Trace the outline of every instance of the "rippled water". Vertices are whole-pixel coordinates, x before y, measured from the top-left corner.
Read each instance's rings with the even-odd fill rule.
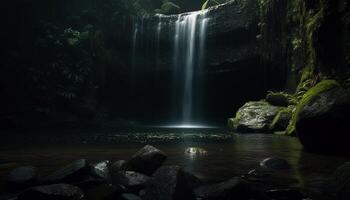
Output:
[[[324,184],[339,165],[349,160],[345,157],[310,154],[303,151],[297,138],[273,135],[253,134],[238,135],[230,133],[224,130],[210,129],[187,130],[159,129],[155,130],[135,130],[128,132],[121,131],[98,133],[74,133],[70,132],[38,134],[36,136],[25,134],[10,134],[1,141],[0,162],[0,176],[4,176],[9,170],[18,166],[29,165],[37,166],[44,175],[70,162],[80,158],[86,158],[93,162],[103,160],[115,161],[121,159],[127,159],[140,148],[146,144],[152,144],[165,152],[168,156],[166,164],[172,164],[181,165],[187,170],[208,181],[218,181],[245,174],[251,170],[258,167],[260,161],[267,157],[278,157],[286,159],[292,166],[291,170],[277,172],[254,181],[261,183],[268,187],[274,188],[295,187],[301,188],[309,194],[318,195]],[[189,147],[201,147],[209,153],[203,155],[191,156],[184,152]]]

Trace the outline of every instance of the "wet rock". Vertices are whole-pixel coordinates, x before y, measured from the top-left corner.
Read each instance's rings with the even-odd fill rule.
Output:
[[[143,197],[144,200],[194,200],[195,198],[194,193],[190,186],[191,185],[187,182],[186,173],[178,166],[163,166],[157,170],[147,184],[145,193]]]
[[[13,170],[8,174],[7,178],[7,182],[11,184],[18,185],[26,185],[34,183],[36,178],[37,178],[37,168],[32,166],[22,166],[24,167],[19,167]]]
[[[272,199],[277,200],[301,200],[305,199],[304,195],[299,191],[294,189],[273,189],[266,192],[267,196],[268,196]]]
[[[345,89],[339,86],[337,82],[330,80],[326,80],[321,82],[307,92],[303,97],[303,98],[297,106],[295,128],[301,142],[307,150],[316,152],[333,153],[341,153],[345,154],[350,152],[350,146],[348,143],[348,134],[350,131],[350,117],[349,119],[350,111],[350,98]]]
[[[71,200],[79,200],[84,198],[84,194],[83,194],[82,190],[75,186],[64,184],[57,184],[53,185],[49,185],[34,187],[29,189],[25,191],[21,194],[19,195],[18,200]]]
[[[152,146],[148,145],[141,149],[135,154],[132,157],[127,163],[127,170],[129,171],[133,171],[148,175],[152,175],[163,163],[167,157],[165,153],[159,150]]]
[[[56,183],[60,183],[58,182],[65,183],[69,183],[82,181],[90,172],[89,173],[90,170],[86,163],[86,159],[80,159],[68,165],[63,168],[56,171],[42,180],[43,182]]]
[[[268,103],[264,101],[259,101],[255,102],[249,102],[247,103],[241,108],[237,111],[235,119],[233,121],[229,121],[230,126],[240,132],[269,132],[270,125],[277,114],[282,108],[281,107],[273,106]]]
[[[130,193],[124,193],[126,194],[122,194],[118,200],[142,200],[140,197],[134,194]]]
[[[225,200],[238,199],[240,200],[253,198],[255,195],[251,188],[247,182],[237,177],[236,177],[223,182],[206,186],[202,186],[195,190],[196,197],[202,200]]]
[[[130,171],[121,171],[114,179],[115,182],[124,186],[134,192],[137,192],[145,187],[146,183],[149,179],[149,177],[145,175],[136,172]]]
[[[119,160],[115,162],[110,166],[110,170],[112,174],[115,174],[119,172],[119,171],[123,171],[126,170],[127,164],[128,163],[124,160]]]
[[[334,189],[336,197],[339,200],[346,200],[350,199],[350,162],[348,162],[338,167],[340,168],[337,168],[333,176],[332,181],[332,185]]]
[[[267,158],[260,162],[260,166],[268,169],[277,170],[285,170],[290,169],[290,167],[289,163],[285,160],[280,158],[276,158],[272,157],[273,158]]]
[[[90,165],[91,169],[91,175],[95,177],[103,180],[107,180],[110,179],[109,165],[109,161],[103,161],[98,163]]]

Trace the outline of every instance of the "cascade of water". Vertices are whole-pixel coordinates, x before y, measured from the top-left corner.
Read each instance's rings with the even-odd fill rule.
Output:
[[[205,39],[208,20],[206,17],[206,13],[201,11],[182,15],[180,15],[175,23],[174,46],[174,65],[177,69],[181,69],[181,67],[185,67],[184,69],[180,70],[183,74],[184,79],[182,79],[183,83],[183,89],[182,112],[182,119],[183,123],[191,123],[192,117],[193,108],[194,80],[194,73],[196,65],[202,66],[205,52]]]
[[[174,16],[157,15],[153,18],[146,16],[139,18],[134,25],[132,40],[132,73],[136,73],[134,71],[135,66],[141,63],[148,62],[150,58],[155,58],[154,63],[157,68],[160,67],[160,63],[163,59],[161,55],[161,41],[168,36],[164,34],[169,34],[173,44],[173,51],[174,83],[175,100],[182,105],[174,106],[179,108],[180,106],[182,123],[189,124],[193,121],[194,102],[195,82],[196,82],[195,75],[200,69],[204,62],[205,56],[205,46],[206,34],[209,20],[206,16],[206,11],[200,11],[196,12],[188,13],[178,15],[178,17],[175,22],[170,20]],[[135,60],[139,61],[135,64]]]

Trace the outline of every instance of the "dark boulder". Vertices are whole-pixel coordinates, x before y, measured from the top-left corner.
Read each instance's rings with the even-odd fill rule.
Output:
[[[271,157],[273,158],[267,158],[260,162],[260,166],[268,169],[275,170],[285,170],[290,169],[290,165],[286,160],[279,158]]]
[[[93,164],[90,165],[91,171],[91,175],[95,177],[103,180],[107,180],[110,179],[109,165],[109,161],[101,161],[101,162]]]
[[[136,172],[130,171],[120,171],[117,176],[113,178],[114,182],[115,182],[124,186],[130,190],[130,191],[137,192],[145,187],[146,183],[149,179],[149,177],[145,175]]]
[[[111,174],[117,174],[118,172],[126,170],[126,168],[127,162],[124,160],[118,160],[111,164],[110,169]]]
[[[334,81],[330,80],[326,80],[321,82],[307,92],[303,97],[303,98],[297,106],[295,121],[295,128],[301,142],[306,149],[313,152],[336,153],[343,153],[345,154],[350,152],[350,146],[348,141],[350,130],[350,100],[348,93]]]
[[[70,183],[82,181],[86,176],[90,174],[90,169],[87,164],[85,159],[80,159],[54,172],[50,175],[46,177],[42,180],[43,182],[54,183]]]
[[[13,170],[9,173],[7,177],[7,181],[9,184],[18,185],[28,185],[32,184],[36,181],[37,175],[37,168],[32,166],[22,166],[24,167],[19,167]]]
[[[254,198],[262,199],[266,199],[264,195],[252,189],[252,188],[247,182],[240,178],[236,177],[223,182],[211,185],[206,186],[202,186],[196,189],[195,193],[197,197],[198,198],[202,200],[229,200],[233,199],[242,200],[246,200]]]
[[[147,175],[151,175],[162,165],[166,158],[167,157],[165,153],[159,150],[152,146],[148,145],[141,149],[135,154],[132,157],[127,163],[127,168],[125,168],[129,171],[133,171],[141,173]]]
[[[188,181],[187,174],[178,166],[163,166],[156,171],[153,175],[149,182],[147,183],[145,193],[143,196],[143,200],[194,200],[195,196],[193,191],[190,185],[187,181]]]
[[[25,191],[19,195],[18,200],[79,200],[84,198],[84,194],[81,189],[75,186],[64,184],[54,184],[56,185],[51,185],[39,186],[31,188]]]
[[[290,103],[290,95],[280,92],[269,92],[266,97],[266,101],[272,105],[277,106],[287,107]]]

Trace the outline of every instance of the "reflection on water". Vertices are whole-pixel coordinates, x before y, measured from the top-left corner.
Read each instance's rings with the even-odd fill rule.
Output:
[[[345,157],[318,155],[303,152],[300,144],[297,138],[272,135],[253,134],[245,135],[235,135],[224,132],[222,129],[220,134],[212,129],[199,134],[202,140],[199,140],[193,136],[194,132],[185,133],[183,130],[172,133],[176,136],[171,137],[175,142],[169,142],[169,137],[163,144],[160,139],[156,141],[155,146],[167,153],[168,157],[166,164],[173,164],[180,165],[187,170],[208,181],[217,181],[245,174],[251,170],[258,167],[260,161],[267,157],[278,157],[286,159],[292,166],[291,170],[274,173],[270,176],[266,177],[260,181],[267,185],[282,187],[297,187],[306,188],[306,192],[318,192],[321,183],[325,181],[338,166],[347,161]],[[44,142],[44,139],[33,139],[36,137],[26,137],[23,135],[7,139],[7,143],[15,138],[18,142],[23,140],[19,138],[25,138],[30,142],[25,145],[2,145],[2,149],[0,152],[0,176],[3,176],[11,169],[18,166],[31,165],[37,166],[44,175],[70,162],[80,158],[86,158],[93,162],[105,160],[115,161],[121,159],[128,159],[135,152],[145,144],[143,142],[139,143],[132,142],[128,143],[103,143],[81,142],[89,139],[82,140],[83,136],[79,136],[80,142],[74,141],[64,144],[65,139],[63,139],[61,144],[52,139],[53,142],[48,141]],[[204,154],[196,154],[189,156],[185,151],[190,147],[198,147],[208,152]],[[158,130],[157,134],[144,132],[137,134],[156,135],[168,137],[169,132],[162,133]],[[54,136],[50,135],[45,139],[54,138],[69,138],[72,134],[63,134]],[[85,134],[86,138],[91,137],[97,137],[90,134]],[[187,134],[193,137],[185,138],[180,137]],[[106,139],[111,135],[105,134]],[[216,138],[224,137],[221,141]],[[98,135],[103,138],[103,133]],[[211,133],[216,137],[210,137]],[[143,135],[142,138],[147,138],[147,136]],[[45,137],[42,135],[36,138]],[[75,140],[73,135],[71,140]]]

